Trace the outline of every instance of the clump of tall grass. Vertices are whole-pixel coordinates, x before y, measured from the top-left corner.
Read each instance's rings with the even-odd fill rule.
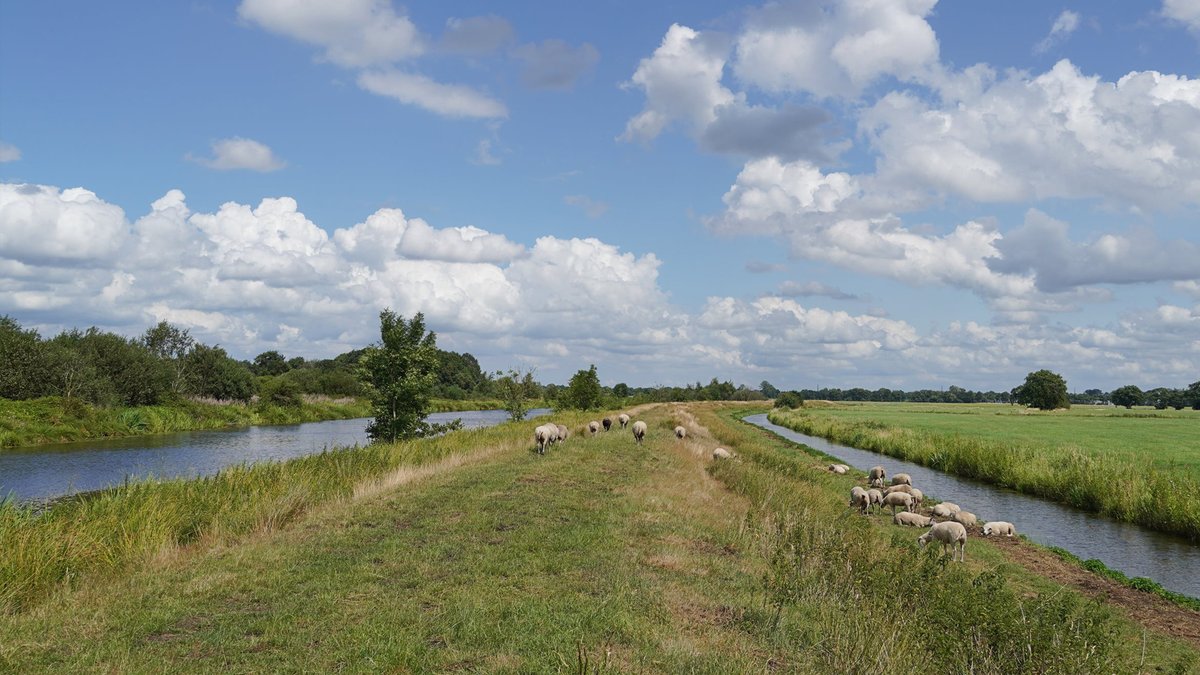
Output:
[[[800,432],[921,464],[935,469],[1043,497],[1126,522],[1132,522],[1159,531],[1182,535],[1193,541],[1200,541],[1200,482],[1185,473],[1170,473],[1125,457],[1108,454],[1093,455],[1071,446],[1007,443],[967,436],[883,425],[876,422],[847,421],[805,412],[769,412],[769,421]]]
[[[236,466],[204,478],[129,483],[104,491],[63,499],[44,511],[10,502],[0,503],[0,612],[25,609],[56,587],[71,587],[80,579],[136,565],[183,546],[239,537],[251,532],[280,527],[316,505],[352,496],[356,487],[405,465],[421,466],[457,453],[468,453],[500,444],[513,445],[528,441],[527,424],[508,424],[486,429],[465,431],[417,441],[333,450],[284,462]]]
[[[721,442],[734,446],[742,461],[712,463],[709,471],[729,488],[747,497],[753,504],[747,525],[754,529],[769,567],[764,576],[765,597],[775,616],[769,628],[811,660],[816,670],[846,672],[1103,673],[1123,670],[1122,656],[1114,645],[1115,626],[1106,607],[1071,593],[1054,592],[1030,595],[1014,589],[1003,573],[993,570],[975,572],[965,565],[947,563],[936,546],[918,551],[913,535],[895,533],[888,541],[865,519],[852,516],[843,505],[845,479],[818,470],[819,457],[791,452],[752,429],[734,429],[715,415],[703,421]]]

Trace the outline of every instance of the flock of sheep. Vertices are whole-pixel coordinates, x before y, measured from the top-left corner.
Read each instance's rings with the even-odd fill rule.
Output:
[[[952,559],[965,561],[965,545],[969,528],[977,526],[978,521],[975,515],[950,502],[942,502],[932,507],[927,517],[919,512],[924,500],[924,495],[920,490],[913,487],[911,477],[903,472],[893,475],[889,486],[885,487],[887,479],[885,469],[881,466],[874,466],[868,473],[867,479],[868,487],[854,486],[850,492],[850,506],[856,508],[865,516],[873,506],[878,513],[885,507],[891,507],[894,523],[899,525],[931,528],[917,539],[922,547],[935,540],[943,544],[943,554],[947,547],[951,547]],[[1014,536],[1016,530],[1010,522],[994,521],[982,525],[983,536],[997,535]],[[836,474],[846,474],[850,469],[846,464],[831,464],[827,469]],[[945,519],[939,522],[933,518]]]
[[[542,454],[555,443],[566,440],[570,433],[565,425],[546,423],[536,427],[534,431],[534,439],[537,446],[537,453]],[[606,417],[601,420],[589,421],[584,429],[593,437],[602,430],[607,433],[614,425],[613,418]],[[647,434],[648,426],[645,422],[640,420],[632,422],[631,431],[636,444],[641,444]],[[712,454],[713,459],[728,459],[733,456],[727,449],[717,447]],[[631,419],[628,414],[622,413],[616,417],[616,423],[623,429],[630,426]],[[684,426],[675,426],[674,431],[675,437],[680,440],[684,440],[688,434]]]

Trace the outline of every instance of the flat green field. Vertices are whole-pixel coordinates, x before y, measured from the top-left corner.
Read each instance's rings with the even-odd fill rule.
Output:
[[[850,421],[874,421],[885,425],[978,437],[990,440],[1027,445],[1045,445],[1076,448],[1087,453],[1120,455],[1125,458],[1147,461],[1162,469],[1183,468],[1200,476],[1200,412],[1188,409],[1179,411],[1148,408],[1127,409],[1108,406],[1074,406],[1070,409],[1047,412],[1000,404],[847,403],[840,402],[827,407],[815,408],[813,413]]]

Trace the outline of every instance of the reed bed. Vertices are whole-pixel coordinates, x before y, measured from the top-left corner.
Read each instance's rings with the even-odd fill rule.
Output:
[[[1200,541],[1200,482],[1191,471],[1161,469],[1128,456],[1085,452],[1077,447],[1025,442],[1008,443],[959,434],[948,434],[888,425],[869,420],[848,421],[808,411],[771,411],[769,421],[800,432],[927,466],[941,471],[1005,487],[1159,531],[1181,535],[1192,541]]]

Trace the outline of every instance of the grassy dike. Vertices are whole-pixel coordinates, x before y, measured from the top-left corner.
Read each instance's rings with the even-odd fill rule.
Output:
[[[0,398],[0,449],[5,448],[77,441],[102,438],[113,438],[194,430],[221,429],[266,424],[289,424],[369,416],[369,402],[361,399],[331,399],[320,397],[307,398],[300,407],[285,407],[183,400],[169,405],[131,407],[103,407],[57,397],[18,401]]]
[[[43,551],[18,569],[16,580],[47,566],[68,570],[8,601],[0,623],[0,670],[157,672],[164,663],[195,671],[598,672],[1005,672],[1084,673],[1154,671],[1185,672],[1200,665],[1195,649],[1152,634],[1146,635],[1116,612],[1004,565],[986,543],[973,540],[967,565],[945,563],[936,550],[916,551],[915,533],[849,513],[843,502],[853,479],[822,472],[821,458],[734,420],[735,406],[658,406],[636,414],[651,425],[645,445],[635,446],[627,430],[589,436],[577,432],[589,416],[555,416],[577,433],[541,457],[532,452],[531,421],[411,443],[335,452],[184,483],[131,486],[18,523],[0,517],[0,551]],[[737,460],[712,463],[707,459],[718,442],[738,453]],[[670,433],[677,423],[689,427],[689,440],[677,441]],[[93,558],[97,549],[126,552],[120,556]],[[15,577],[0,577],[6,593]]]
[[[804,433],[928,466],[938,470],[1005,487],[1164,532],[1182,535],[1193,541],[1200,541],[1200,482],[1191,471],[1160,469],[1143,460],[1120,455],[1087,453],[1075,447],[1042,443],[993,441],[966,433],[953,434],[881,423],[870,419],[848,420],[826,415],[820,409],[770,412],[769,419],[773,423]],[[1078,424],[1088,424],[1088,418],[1080,417]],[[1129,417],[1130,424],[1146,421]]]

